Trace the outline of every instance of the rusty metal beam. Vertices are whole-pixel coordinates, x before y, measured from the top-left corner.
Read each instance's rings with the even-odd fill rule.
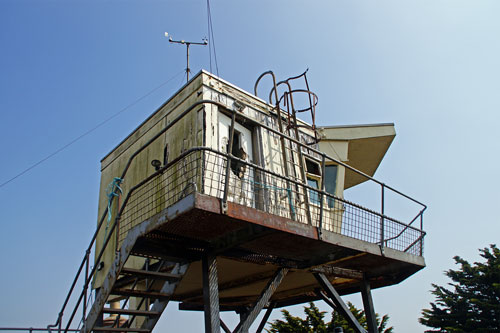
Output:
[[[359,280],[363,280],[363,272],[358,270],[349,269],[337,267],[329,265],[323,265],[325,266],[316,267],[309,270],[313,273],[323,273],[329,276],[332,276],[346,278]]]

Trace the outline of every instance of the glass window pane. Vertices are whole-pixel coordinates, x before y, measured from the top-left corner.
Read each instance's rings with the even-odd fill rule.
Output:
[[[318,191],[308,190],[309,198],[310,202],[314,204],[320,204],[320,199]],[[316,179],[308,178],[307,177],[307,182],[309,186],[314,188],[318,189],[319,187],[318,181]]]
[[[326,166],[325,167],[325,191],[335,196],[336,184],[338,165],[328,165]],[[334,205],[334,200],[332,197],[328,197],[328,207],[333,209]]]

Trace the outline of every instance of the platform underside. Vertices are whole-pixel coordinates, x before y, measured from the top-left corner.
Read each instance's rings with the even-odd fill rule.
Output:
[[[358,292],[363,275],[369,279],[372,288],[378,288],[399,283],[426,266],[423,257],[410,254],[388,248],[383,249],[378,245],[327,231],[319,235],[316,227],[229,202],[227,214],[222,214],[220,199],[195,193],[186,197],[153,218],[158,221],[156,229],[137,241],[132,252],[135,255],[192,262],[190,267],[177,288],[172,300],[181,302],[179,308],[187,310],[203,310],[203,292],[201,258],[206,253],[217,255],[218,261],[219,300],[221,310],[237,310],[252,306],[278,267],[286,267],[291,269],[270,300],[278,307],[320,299],[317,291],[320,287],[311,272],[318,271],[326,274],[340,295]]]

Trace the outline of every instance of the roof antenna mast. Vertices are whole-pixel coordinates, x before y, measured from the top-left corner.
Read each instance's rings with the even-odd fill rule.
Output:
[[[186,71],[186,75],[187,83],[189,80],[189,75],[190,71],[189,62],[189,49],[190,45],[200,45],[204,46],[208,44],[208,40],[206,38],[202,39],[202,42],[191,42],[183,40],[173,40],[172,36],[169,36],[168,32],[165,32],[165,37],[169,37],[169,42],[172,43],[182,44],[186,45],[186,58],[187,62]]]

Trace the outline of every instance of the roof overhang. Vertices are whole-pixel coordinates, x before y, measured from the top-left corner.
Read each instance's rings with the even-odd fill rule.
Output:
[[[347,153],[347,159],[342,162],[370,176],[373,176],[381,162],[393,140],[396,134],[393,122],[384,124],[376,124],[328,127],[318,127],[321,137],[321,141],[319,142],[320,150],[328,154],[328,151],[334,142],[347,142],[348,146]],[[346,168],[345,177],[344,189],[357,185],[368,179]]]

